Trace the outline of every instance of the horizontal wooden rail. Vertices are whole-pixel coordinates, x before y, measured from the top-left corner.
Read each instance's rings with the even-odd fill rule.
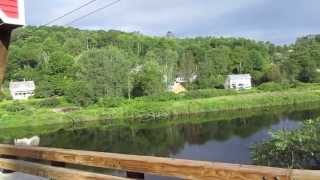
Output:
[[[292,180],[320,180],[320,171],[312,171],[296,170],[276,168],[256,166],[221,163],[217,163],[198,161],[184,160],[143,156],[117,154],[111,153],[95,152],[52,148],[34,147],[20,147],[8,145],[0,145],[0,155],[18,156],[18,157],[60,162],[88,166],[134,172],[151,174],[163,176],[169,176],[187,179],[199,179],[222,180]]]
[[[129,180],[126,178],[124,178],[112,176],[93,173],[63,168],[49,166],[40,164],[22,161],[5,159],[0,158],[0,167],[5,169],[10,170],[16,171],[28,174],[46,178],[64,180],[87,180],[91,179],[100,180]]]

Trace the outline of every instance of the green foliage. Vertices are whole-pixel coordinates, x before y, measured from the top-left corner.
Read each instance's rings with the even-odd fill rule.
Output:
[[[282,91],[287,90],[291,87],[287,84],[283,84],[274,82],[267,82],[269,83],[264,83],[259,86],[258,87],[259,90],[272,92],[273,91]]]
[[[178,95],[174,93],[170,92],[166,92],[164,93],[163,93],[155,95],[147,96],[136,98],[133,100],[138,101],[149,101],[153,102],[151,101],[158,102],[156,101],[160,102],[171,101],[182,100],[183,98],[183,96],[182,95]]]
[[[315,83],[320,81],[320,75],[319,71],[320,45],[319,36],[299,38],[295,45],[285,46],[276,46],[267,42],[258,42],[241,38],[217,38],[213,37],[183,38],[150,37],[135,33],[126,33],[112,30],[108,31],[89,31],[55,26],[51,27],[28,27],[18,29],[13,33],[6,81],[15,80],[33,80],[37,83],[36,98],[44,98],[67,95],[70,102],[82,102],[77,104],[88,105],[97,102],[99,98],[116,96],[128,98],[161,94],[172,84],[177,76],[186,79],[186,88],[191,90],[217,88],[222,88],[227,74],[251,73],[254,84],[258,85],[264,82],[291,82],[300,81],[308,83]],[[77,100],[71,99],[70,86],[75,82],[86,82],[85,89],[75,94]]]
[[[263,80],[267,82],[279,82],[283,81],[283,79],[280,66],[275,64],[273,64],[267,68],[264,75]]]
[[[290,167],[290,168],[307,169],[312,168],[312,166],[320,166],[320,141],[319,137],[320,131],[320,119],[315,120],[310,120],[304,123],[302,128],[297,130],[291,131],[287,131],[283,130],[271,134],[272,138],[265,142],[258,144],[253,147],[253,157],[256,164],[263,165],[283,167],[285,168]]]
[[[60,104],[60,100],[58,98],[54,97],[50,98],[48,98],[40,101],[39,104],[40,107],[48,108],[52,108],[58,106]]]
[[[65,93],[65,99],[69,102],[73,103],[80,106],[88,106],[97,102],[98,99],[96,97],[94,92],[92,88],[88,86],[89,85],[85,82],[80,81],[76,81],[71,83],[70,83]]]
[[[12,100],[11,94],[10,93],[8,89],[3,89],[5,90],[0,91],[0,101],[7,100]]]
[[[126,100],[125,98],[121,97],[103,97],[105,98],[100,98],[98,102],[98,106],[100,107],[109,108],[113,108],[121,106]]]
[[[7,112],[14,112],[14,113],[23,111],[27,109],[27,106],[17,101],[13,101],[15,102],[6,105],[5,108]]]
[[[145,96],[159,94],[165,91],[165,83],[163,78],[161,74],[160,67],[158,63],[154,61],[147,61],[141,68],[134,76],[134,80],[132,92],[133,96],[137,97],[141,96]]]
[[[187,99],[191,99],[208,98],[222,96],[233,95],[237,94],[237,92],[232,90],[216,89],[204,89],[200,90],[196,90],[190,91],[184,93],[184,98]]]
[[[105,119],[110,119],[115,120],[120,123],[125,122],[131,122],[131,120],[155,120],[172,117],[176,115],[192,113],[214,112],[218,112],[222,113],[228,111],[241,111],[245,110],[249,111],[255,109],[264,110],[281,106],[288,106],[295,107],[298,105],[310,107],[310,104],[318,103],[320,100],[319,85],[299,85],[302,89],[295,89],[279,92],[240,91],[233,95],[206,98],[184,99],[183,94],[166,96],[169,100],[165,98],[158,99],[156,95],[149,100],[145,100],[146,97],[137,98],[123,101],[123,103],[119,104],[114,108],[99,107],[98,105],[85,104],[91,102],[90,91],[86,90],[86,83],[74,82],[70,85],[72,91],[68,97],[70,101],[74,100],[73,103],[89,107],[83,108],[76,108],[74,105],[63,102],[63,108],[59,108],[63,113],[55,112],[48,108],[39,108],[39,100],[33,99],[26,101],[16,102],[28,108],[24,110],[21,109],[17,112],[8,112],[5,108],[14,103],[11,101],[4,101],[0,102],[0,115],[1,119],[0,124],[2,128],[27,126],[29,127],[36,126],[49,125],[63,123],[70,123],[72,118],[78,121],[91,121]],[[13,108],[19,107],[17,106],[10,106]]]
[[[76,66],[76,78],[81,81],[86,82],[89,87],[91,88],[94,93],[95,99],[100,97],[111,96],[124,96],[128,90],[129,73],[131,70],[131,63],[129,55],[125,52],[117,48],[113,47],[109,47],[105,49],[92,50],[85,52],[81,56],[77,61]]]

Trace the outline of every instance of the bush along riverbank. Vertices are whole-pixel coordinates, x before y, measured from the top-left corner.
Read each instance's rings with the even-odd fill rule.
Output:
[[[298,112],[307,111],[312,111],[320,109],[320,103],[308,103],[306,104],[301,104],[293,106],[288,106],[274,107],[250,109],[245,110],[225,111],[219,111],[213,112],[188,115],[182,115],[176,116],[172,118],[162,119],[159,121],[150,121],[146,122],[143,120],[122,121],[116,120],[105,120],[107,119],[96,121],[79,121],[60,124],[54,124],[39,126],[32,126],[9,128],[1,128],[0,141],[4,143],[12,143],[12,139],[28,137],[56,132],[62,129],[64,130],[71,131],[82,129],[94,128],[99,127],[99,128],[108,129],[124,127],[129,128],[136,129],[147,129],[154,128],[171,127],[180,125],[185,124],[201,124],[210,122],[223,123],[237,122],[242,119],[251,126],[260,125],[270,123],[270,113],[274,116],[279,116],[284,113]],[[318,117],[320,116],[320,112],[316,113],[313,113],[312,118]],[[252,118],[258,116],[264,119],[258,118]]]
[[[278,167],[290,168],[307,169],[320,169],[320,119],[315,119],[304,122],[303,127],[297,130],[289,131],[282,130],[277,132],[272,133],[272,138],[269,140],[260,144],[255,145],[253,148],[253,157],[256,164],[263,165]]]
[[[157,99],[150,100],[146,99],[122,100],[111,103],[111,100],[107,103],[99,103],[95,105],[81,108],[72,106],[61,99],[57,100],[33,100],[20,102],[6,101],[0,103],[0,128],[9,128],[31,126],[38,126],[65,123],[75,123],[84,121],[105,120],[113,120],[120,123],[129,122],[137,120],[143,120],[147,121],[161,119],[165,118],[170,119],[177,115],[193,114],[224,111],[225,112],[237,110],[259,109],[266,109],[278,106],[293,106],[301,104],[307,104],[320,102],[320,90],[295,90],[271,92],[257,92],[253,91],[243,92],[236,92],[230,95],[226,95],[204,98],[197,98],[191,99],[178,97],[177,99]],[[49,102],[54,101],[54,105]]]
[[[303,104],[307,103],[320,102],[320,91],[287,91],[283,92],[274,92],[256,93],[236,95],[222,96],[210,98],[205,98],[188,100],[170,101],[135,101],[127,102],[115,108],[89,107],[81,111],[70,113],[80,119],[86,117],[83,119],[90,119],[96,117],[100,117],[104,119],[141,119],[150,120],[176,116],[176,115],[189,114],[195,114],[200,113],[221,111],[240,110],[274,107],[275,106],[283,106]]]

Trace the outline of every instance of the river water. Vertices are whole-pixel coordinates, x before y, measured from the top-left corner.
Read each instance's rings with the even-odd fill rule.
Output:
[[[52,133],[41,135],[41,146],[52,147],[110,152],[140,155],[147,155],[209,161],[246,164],[252,164],[250,149],[252,145],[270,138],[269,132],[282,129],[291,130],[299,127],[304,120],[315,118],[320,116],[320,109],[313,109],[309,110],[278,110],[260,111],[259,113],[251,112],[243,112],[230,116],[224,116],[224,113],[217,114],[213,113],[200,116],[185,117],[181,117],[176,120],[170,120],[138,124],[131,124],[127,126],[119,126],[107,127],[101,124],[87,128],[70,128],[62,129]]]

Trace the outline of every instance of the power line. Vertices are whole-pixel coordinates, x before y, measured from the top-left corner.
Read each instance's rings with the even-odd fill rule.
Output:
[[[70,11],[59,17],[52,20],[45,24],[43,25],[46,26],[47,26],[67,16],[87,6],[95,2],[96,1],[98,0],[92,0],[82,5],[77,8]]]
[[[71,25],[76,22],[93,14],[98,12],[99,11],[103,10],[116,4],[120,2],[122,0],[118,0],[114,1],[106,5],[91,12],[76,19],[64,25],[68,26]]]

